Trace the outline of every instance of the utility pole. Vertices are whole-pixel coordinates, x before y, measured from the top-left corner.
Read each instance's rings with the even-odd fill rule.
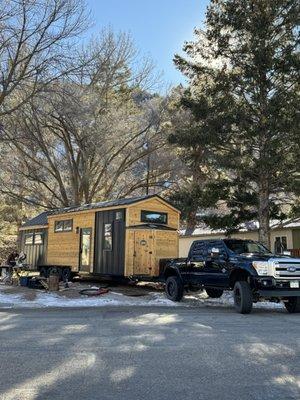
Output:
[[[146,193],[147,197],[149,195],[150,177],[150,165],[151,167],[150,160],[151,155],[149,149],[149,143],[147,142],[145,142],[144,146],[143,144],[144,149],[148,151],[147,157],[146,168]]]

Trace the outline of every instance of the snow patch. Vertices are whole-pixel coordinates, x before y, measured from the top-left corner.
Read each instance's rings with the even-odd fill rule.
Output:
[[[227,307],[229,306],[234,307],[234,300],[232,294],[232,292],[226,291],[224,293],[220,298],[214,299],[208,297],[205,291],[201,293],[189,294],[184,297],[183,302],[192,305],[197,306],[201,305],[208,306],[222,306]],[[283,303],[265,302],[259,302],[253,304],[253,308],[272,309],[283,309],[284,307]]]
[[[168,300],[162,292],[151,292],[141,297],[133,297],[127,296],[121,293],[113,292],[96,297],[91,297],[81,296],[77,298],[71,298],[53,293],[49,293],[37,291],[35,299],[31,300],[24,298],[22,294],[14,294],[4,293],[0,285],[0,307],[5,308],[44,308],[59,307],[94,307],[117,306],[160,306],[175,307],[179,306],[184,307],[228,307],[232,308],[234,304],[233,298],[231,292],[225,292],[221,298],[217,299],[208,298],[205,292],[187,294],[181,303],[176,303]],[[261,302],[254,304],[254,308],[267,309],[283,309],[284,305],[281,303]]]
[[[82,296],[78,298],[72,299],[52,293],[37,293],[35,300],[27,300],[21,295],[2,293],[0,288],[0,307],[13,307],[28,308],[51,307],[92,307],[115,306],[128,306],[132,305],[139,306],[169,306],[176,307],[178,304],[166,299],[164,295],[160,293],[150,293],[142,298],[124,296],[123,294],[117,293],[111,293],[96,297],[90,297]]]

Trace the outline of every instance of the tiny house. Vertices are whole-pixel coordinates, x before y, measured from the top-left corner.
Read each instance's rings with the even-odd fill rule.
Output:
[[[157,195],[121,199],[84,205],[79,207],[71,207],[43,213],[24,224],[20,229],[20,238],[21,248],[28,256],[28,263],[37,268],[44,266],[54,266],[71,268],[72,272],[82,274],[91,274],[114,277],[158,277],[160,260],[178,257],[179,245],[179,239],[178,235],[180,212],[168,202]]]

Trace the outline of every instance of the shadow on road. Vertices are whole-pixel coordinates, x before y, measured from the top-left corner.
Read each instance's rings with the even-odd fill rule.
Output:
[[[199,309],[135,308],[122,307],[106,309],[23,310],[19,311],[9,310],[0,313],[1,357],[0,400],[92,399],[217,399],[299,399],[300,388],[299,353],[299,317],[286,314],[280,310],[267,311],[257,308],[252,315],[244,316],[236,314],[229,308],[217,307]]]

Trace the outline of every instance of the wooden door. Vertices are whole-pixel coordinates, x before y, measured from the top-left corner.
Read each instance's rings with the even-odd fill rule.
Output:
[[[134,251],[133,255],[134,259],[133,260],[133,275],[152,275],[152,271],[154,267],[155,260],[154,247],[154,233],[150,230],[134,230]]]

